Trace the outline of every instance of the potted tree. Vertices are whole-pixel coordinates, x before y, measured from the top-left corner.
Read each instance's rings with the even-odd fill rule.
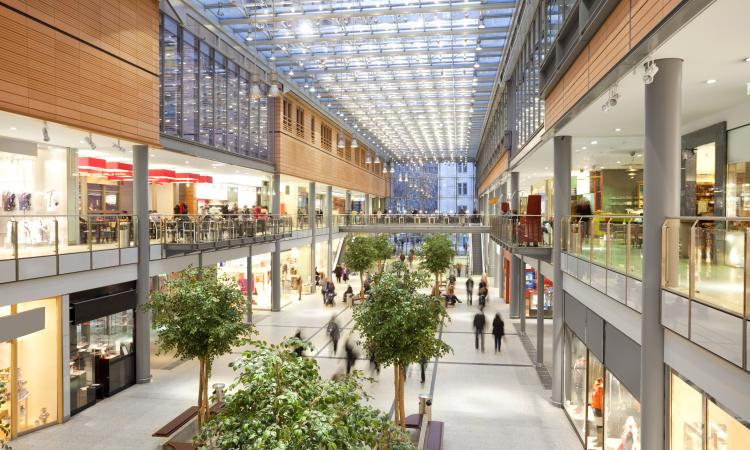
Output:
[[[346,250],[345,259],[347,267],[352,270],[359,272],[361,284],[360,294],[360,298],[364,298],[364,273],[371,268],[376,258],[375,250],[373,245],[372,238],[364,236],[354,236],[350,242]]]
[[[439,288],[441,274],[450,267],[452,259],[456,254],[449,239],[444,234],[436,234],[430,236],[423,241],[421,252],[420,268],[421,268],[435,275],[435,284],[433,290],[433,295],[439,296],[440,292]]]
[[[393,254],[393,248],[390,240],[389,235],[381,233],[374,237],[372,241],[378,272],[383,272],[387,261]]]
[[[253,342],[253,347],[243,353],[239,359],[231,364],[237,375],[235,382],[231,385],[222,410],[208,421],[195,441],[202,449],[257,449],[282,448],[291,450],[364,448],[377,449],[413,449],[409,436],[388,420],[387,415],[363,402],[367,397],[362,388],[362,379],[359,372],[338,381],[321,378],[316,360],[309,358],[299,358],[293,350],[304,343],[296,339],[277,345],[270,345],[263,342]]]
[[[404,397],[404,378],[405,370],[408,365],[444,355],[452,349],[438,335],[439,328],[448,315],[438,298],[418,291],[429,286],[429,274],[423,271],[410,272],[403,263],[397,262],[392,265],[390,270],[378,275],[377,281],[370,293],[371,300],[354,309],[355,328],[360,336],[360,344],[384,366],[392,365],[394,369],[395,391],[394,399],[396,421],[403,429],[406,424]]]
[[[209,398],[208,385],[213,359],[228,353],[237,345],[252,334],[252,325],[243,322],[247,307],[245,299],[236,283],[222,277],[218,277],[215,268],[189,268],[167,281],[163,288],[151,294],[151,299],[145,306],[153,315],[153,325],[156,330],[160,352],[174,352],[176,356],[184,360],[198,359],[200,363],[199,375],[198,412],[198,426],[204,425],[209,416]]]

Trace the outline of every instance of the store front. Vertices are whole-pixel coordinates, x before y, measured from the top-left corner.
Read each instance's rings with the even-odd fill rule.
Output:
[[[70,294],[70,365],[69,369],[70,385],[70,402],[71,414],[75,414],[103,399],[119,392],[135,383],[135,350],[134,339],[135,325],[134,314],[137,303],[135,283],[129,282]]]
[[[546,319],[552,319],[552,309],[554,292],[553,283],[548,277],[544,277],[544,286],[538,287],[538,275],[536,270],[530,266],[525,265],[525,287],[524,291],[526,307],[525,309],[527,318],[536,318],[538,313],[538,295],[543,295],[543,317]]]
[[[669,449],[674,450],[682,449],[697,450],[735,450],[750,448],[750,427],[714,401],[711,397],[684,379],[676,372],[672,370],[669,377]]]
[[[640,445],[640,402],[630,391],[602,362],[569,327],[565,327],[563,392],[564,398],[564,409],[583,444],[584,448],[594,450],[614,450],[638,448],[635,444]]]
[[[311,265],[310,245],[295,247],[281,253],[281,265],[282,307],[287,304],[299,300],[301,293],[306,293],[305,286],[309,286],[309,281],[313,272]]]
[[[13,320],[22,321],[34,331],[0,343],[0,381],[5,387],[5,403],[0,410],[0,422],[9,427],[11,439],[28,432],[62,421],[62,403],[61,354],[62,346],[60,298],[55,297],[0,307],[0,335],[14,327],[1,325]]]
[[[218,264],[218,274],[224,275],[237,282],[242,292],[246,297],[249,289],[252,294],[252,305],[253,309],[264,310],[271,310],[272,301],[271,258],[271,253],[266,253],[252,256],[252,279],[248,283],[247,274],[247,258],[242,258],[223,262]],[[289,299],[282,296],[282,306],[289,303]]]

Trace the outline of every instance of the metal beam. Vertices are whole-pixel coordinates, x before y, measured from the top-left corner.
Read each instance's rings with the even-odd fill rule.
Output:
[[[490,55],[499,56],[502,54],[503,47],[491,47],[478,50],[474,47],[459,47],[461,48],[435,50],[421,49],[398,51],[400,50],[376,51],[367,51],[348,53],[314,53],[297,54],[287,57],[276,58],[276,64],[284,63],[314,60],[319,61],[335,61],[344,59],[368,57],[415,56],[453,56],[459,54],[468,54],[484,56]]]
[[[251,17],[223,19],[219,22],[223,25],[230,25],[286,22],[298,20],[323,20],[343,18],[388,16],[417,14],[428,14],[448,12],[486,11],[512,9],[516,8],[516,2],[501,2],[497,3],[462,3],[423,5],[400,7],[396,6],[376,8],[359,8],[316,11],[304,10],[297,13],[279,13],[268,15],[259,15]],[[206,8],[224,8],[228,6],[225,2],[212,5],[207,5]]]
[[[398,38],[441,36],[448,40],[453,36],[461,36],[474,35],[478,36],[495,35],[496,38],[500,38],[502,33],[508,33],[509,27],[490,27],[482,29],[475,28],[454,30],[442,29],[416,30],[376,33],[367,33],[315,36],[281,38],[251,41],[251,47],[270,47],[278,45],[348,41],[355,41],[359,40],[374,41]]]
[[[330,69],[305,69],[304,73],[320,75],[342,73],[363,72],[368,73],[405,71],[409,72],[419,70],[442,71],[460,69],[474,69],[474,63],[460,64],[455,64],[443,66],[435,66],[428,63],[426,64],[412,64],[407,66],[389,67],[354,67]],[[497,67],[494,65],[481,65],[477,70],[490,70]]]

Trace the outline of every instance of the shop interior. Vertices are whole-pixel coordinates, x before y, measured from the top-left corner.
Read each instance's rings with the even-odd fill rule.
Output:
[[[0,420],[10,428],[12,438],[29,431],[60,422],[62,418],[60,412],[62,401],[60,394],[61,382],[60,376],[61,358],[60,299],[56,297],[7,306],[0,308],[0,316],[18,314],[38,308],[45,308],[45,325],[43,329],[7,342],[0,343],[0,379],[6,386],[5,398],[6,402],[0,410]]]

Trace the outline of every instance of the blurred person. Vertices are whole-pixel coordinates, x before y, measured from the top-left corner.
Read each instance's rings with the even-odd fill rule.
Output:
[[[500,313],[496,313],[492,325],[492,333],[494,337],[495,353],[500,352],[501,348],[502,339],[505,334],[504,327],[504,322],[501,317]]]
[[[479,350],[481,345],[481,351],[484,352],[484,333],[486,326],[486,318],[483,312],[481,310],[475,314],[473,322],[473,326],[475,330],[475,349]]]

